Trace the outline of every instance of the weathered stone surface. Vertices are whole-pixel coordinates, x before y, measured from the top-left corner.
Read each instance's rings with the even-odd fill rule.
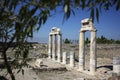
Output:
[[[120,57],[113,57],[113,72],[119,74],[120,76]]]
[[[79,70],[82,71],[84,70],[85,64],[85,60],[84,62],[85,56],[85,43],[84,45],[85,37],[85,33],[84,32],[80,32],[80,36],[79,45]]]
[[[41,68],[39,67],[42,67],[40,66],[44,64],[43,63],[42,59],[37,59],[35,62],[35,67]]]
[[[57,60],[55,59],[56,53],[56,34],[54,34],[53,37],[53,42],[52,55],[52,60]]]
[[[49,35],[49,39],[48,52],[48,58],[51,59],[52,57],[52,37],[53,36]]]
[[[70,67],[74,67],[75,65],[75,60],[74,62],[75,58],[75,54],[72,50],[70,53]]]
[[[62,48],[62,35],[60,33],[58,36],[58,42],[57,55],[57,61],[60,62],[61,62],[61,58]]]
[[[83,47],[85,47],[84,43],[85,39],[85,35],[84,35],[86,31],[90,31],[91,35],[90,44],[90,71],[91,75],[95,75],[94,74],[96,70],[96,64],[97,66],[96,59],[96,31],[98,30],[96,30],[92,21],[92,19],[87,19],[89,18],[85,19],[81,21],[82,25],[82,28],[80,30],[80,35],[79,50],[79,71],[84,71],[84,66],[85,68],[84,64],[85,66],[85,48]]]
[[[87,18],[81,21],[82,25],[81,31],[88,31],[89,30],[90,31],[95,29],[94,25],[92,21],[92,19]]]
[[[67,53],[65,52],[63,52],[63,58],[62,63],[65,64],[66,64],[67,60],[66,62],[67,58]]]
[[[49,34],[49,43],[48,52],[48,56],[49,60],[51,57],[53,61],[54,60],[55,62],[57,56],[57,61],[60,62],[61,62],[61,58],[62,46],[62,36],[60,28],[53,27],[51,30],[51,32]],[[57,40],[57,36],[58,38],[58,43],[56,42]]]

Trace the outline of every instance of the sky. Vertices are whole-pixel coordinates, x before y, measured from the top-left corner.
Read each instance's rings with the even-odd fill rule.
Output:
[[[47,43],[48,41],[49,34],[52,28],[52,27],[56,27],[61,29],[62,35],[62,39],[66,39],[67,38],[73,40],[79,40],[79,32],[81,28],[81,20],[86,19],[84,18],[89,18],[91,13],[86,10],[82,11],[83,10],[74,10],[75,12],[75,16],[73,15],[71,15],[69,19],[63,22],[63,13],[57,13],[49,18],[48,18],[47,22],[43,25],[42,26],[38,32],[34,32],[34,36],[30,41],[42,43]],[[97,30],[97,37],[99,37],[103,35],[104,36],[109,39],[111,39],[120,40],[120,10],[118,11],[116,11],[114,7],[112,8],[111,9],[107,11],[103,10],[102,11],[100,14],[99,18],[99,22],[98,23],[95,19],[94,24]],[[90,38],[90,33],[88,30],[85,34],[85,38],[86,37]]]

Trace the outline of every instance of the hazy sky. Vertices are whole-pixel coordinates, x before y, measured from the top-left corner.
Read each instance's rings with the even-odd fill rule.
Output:
[[[81,11],[83,10],[75,10],[75,15],[76,16],[72,15],[71,16],[68,20],[63,23],[63,13],[57,13],[51,17],[47,20],[46,24],[43,25],[39,31],[34,33],[34,36],[32,40],[29,41],[40,42],[46,42],[44,43],[48,42],[48,36],[50,35],[48,35],[52,27],[57,27],[61,29],[62,33],[62,37],[63,39],[67,38],[70,39],[74,40],[72,39],[77,39],[78,41],[79,37],[79,31],[81,27],[81,20],[87,18],[89,18],[90,14],[87,10]],[[99,21],[98,23],[95,19],[94,25],[95,24],[96,29],[98,30],[97,33],[97,37],[100,37],[102,35],[110,39],[112,38],[113,39],[119,39],[120,41],[120,10],[118,11],[115,10],[115,8],[112,8],[108,11],[104,11],[103,9],[101,14],[100,12]],[[89,37],[90,36],[90,32],[88,32],[90,31],[86,32],[86,37]]]

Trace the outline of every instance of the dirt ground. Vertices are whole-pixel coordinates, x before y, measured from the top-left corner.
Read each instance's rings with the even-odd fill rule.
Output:
[[[77,71],[78,66],[77,65],[78,63],[76,62],[76,67],[74,69],[66,71],[62,70],[64,71],[57,70],[53,71],[40,71],[34,70],[31,68],[26,68],[25,66],[24,71],[24,75],[23,75],[20,73],[16,74],[17,70],[14,70],[16,76],[16,80],[85,80],[83,79],[88,80],[106,80],[111,76],[111,72],[113,68],[112,64],[113,60],[113,57],[118,56],[120,57],[120,45],[118,44],[101,44],[97,45],[97,70],[96,75],[92,76],[88,74]],[[37,56],[41,54],[46,54],[47,52],[47,47],[49,46],[42,44],[42,47],[41,44],[36,44],[33,46],[37,46],[37,49],[35,49],[31,50],[31,52],[29,56],[30,57],[38,58],[41,56]],[[63,44],[62,50],[67,52],[67,53],[69,57],[69,52],[71,51],[75,51],[75,59],[79,60],[78,59],[78,45],[65,45]],[[86,45],[85,50],[86,51],[85,54],[85,68],[88,72],[89,70],[89,58],[90,60],[89,55],[90,57],[89,51],[89,47],[90,46]],[[49,60],[44,59],[45,62],[43,63],[46,64],[48,66],[50,65],[56,67],[54,66],[59,66],[59,64],[61,65],[60,63],[51,63],[51,61]],[[0,75],[1,75],[5,76],[6,72],[6,70],[2,70],[1,72],[0,70]],[[33,64],[34,64],[34,61],[29,62]],[[11,79],[9,78],[11,77],[7,76],[8,79]],[[66,65],[62,65],[64,67],[66,67]],[[8,53],[10,53],[10,52],[9,50]],[[10,54],[8,55],[12,56]]]

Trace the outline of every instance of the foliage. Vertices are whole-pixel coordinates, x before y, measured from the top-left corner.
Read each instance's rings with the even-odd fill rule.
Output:
[[[70,40],[66,38],[64,42],[66,44],[70,44]]]
[[[105,37],[102,35],[102,36],[97,38],[97,43],[100,44],[120,44],[120,40],[109,39]]]
[[[120,44],[120,40],[116,40],[115,42],[116,44]]]
[[[109,39],[102,35],[102,36],[97,38],[96,41],[97,39],[97,44],[120,44],[120,40]],[[90,43],[90,39],[89,41],[88,36],[85,41],[85,45],[86,44]]]
[[[116,10],[116,11],[120,10],[120,0],[0,0],[0,39],[1,45],[0,47],[1,51],[6,67],[7,70],[10,75],[12,80],[15,80],[14,74],[13,74],[11,65],[8,62],[6,51],[8,50],[13,43],[14,42],[16,43],[14,49],[17,49],[15,56],[15,59],[19,59],[17,57],[23,56],[21,57],[25,58],[23,60],[24,63],[29,52],[29,45],[27,42],[28,38],[32,38],[33,36],[33,32],[39,30],[42,25],[46,23],[47,19],[56,12],[57,7],[63,8],[62,9],[63,11],[61,12],[64,12],[64,18],[65,20],[69,19],[69,18],[72,12],[73,15],[75,15],[74,10],[75,8],[79,9],[86,10],[90,11],[90,16],[93,20],[94,22],[94,18],[96,18],[98,22],[99,18],[99,13],[100,13],[102,9],[108,10],[113,6],[115,6]],[[22,71],[23,73],[23,70]]]
[[[88,36],[85,41],[85,45],[86,44],[90,43],[90,39],[89,41]]]

